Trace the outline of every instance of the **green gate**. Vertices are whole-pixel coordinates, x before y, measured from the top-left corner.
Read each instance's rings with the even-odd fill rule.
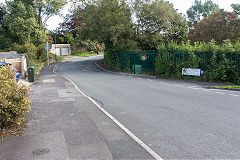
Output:
[[[122,72],[126,72],[130,73],[139,74],[154,75],[155,73],[155,62],[157,54],[157,51],[121,51],[123,52],[119,52],[120,58],[120,68]]]

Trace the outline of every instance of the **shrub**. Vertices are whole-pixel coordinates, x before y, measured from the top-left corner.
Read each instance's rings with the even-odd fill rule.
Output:
[[[10,68],[12,67],[3,67],[0,71],[0,91],[1,89],[0,96],[0,127],[2,127],[6,125],[10,125],[15,124],[20,125],[25,119],[25,115],[28,111],[30,107],[30,101],[28,100],[29,92],[29,88],[22,84],[20,86],[15,80],[15,72]]]
[[[14,44],[13,49],[19,53],[26,53],[28,56],[30,60],[35,60],[37,58],[38,50],[36,46],[32,44],[26,44],[22,45]]]
[[[200,68],[205,70],[205,75],[202,79],[214,81],[226,81],[236,83],[240,83],[240,68],[239,64],[240,54],[240,42],[236,42],[234,45],[230,40],[225,40],[222,45],[216,45],[214,40],[208,43],[202,42],[197,42],[192,46],[189,41],[185,43],[178,44],[172,41],[166,44],[160,44],[158,47],[159,54],[156,60],[156,72],[159,76],[181,78],[187,78],[181,75],[181,68]],[[197,79],[196,76],[192,79]]]

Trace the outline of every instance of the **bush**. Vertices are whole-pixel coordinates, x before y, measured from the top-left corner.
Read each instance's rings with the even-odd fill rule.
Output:
[[[38,49],[35,45],[31,44],[26,44],[22,45],[14,44],[13,49],[19,53],[26,53],[28,56],[30,60],[35,60],[37,58],[38,54]]]
[[[239,41],[234,44],[229,41],[231,40],[225,40],[222,45],[216,45],[214,40],[208,43],[202,42],[197,42],[196,41],[194,45],[190,45],[189,41],[185,43],[178,44],[172,41],[167,44],[160,44],[158,47],[159,54],[156,60],[156,72],[159,76],[175,78],[187,78],[181,75],[181,68],[200,68],[205,70],[205,76],[201,78],[212,81],[226,81],[236,83],[240,83],[240,66],[239,62],[240,56],[240,45]],[[196,77],[195,77],[192,79],[201,79]]]
[[[3,67],[0,71],[0,91],[1,89],[0,96],[0,126],[1,128],[6,125],[10,125],[15,124],[20,125],[25,119],[25,115],[28,111],[30,107],[30,101],[28,100],[29,92],[29,88],[22,84],[20,86],[15,80],[15,72],[10,68],[12,67]]]

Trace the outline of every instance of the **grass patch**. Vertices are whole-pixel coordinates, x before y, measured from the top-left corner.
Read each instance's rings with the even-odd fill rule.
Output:
[[[98,55],[97,53],[92,53],[88,51],[81,51],[83,52],[79,51],[81,52],[72,52],[72,55],[77,56],[86,57],[96,55]],[[99,55],[102,55],[103,55],[103,52],[100,52]]]
[[[212,87],[225,88],[240,88],[240,86],[214,86]]]

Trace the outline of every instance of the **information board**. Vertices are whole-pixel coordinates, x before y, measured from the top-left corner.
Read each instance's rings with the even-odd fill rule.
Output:
[[[182,75],[186,75],[197,76],[204,76],[204,69],[198,69],[186,68],[182,68]]]

